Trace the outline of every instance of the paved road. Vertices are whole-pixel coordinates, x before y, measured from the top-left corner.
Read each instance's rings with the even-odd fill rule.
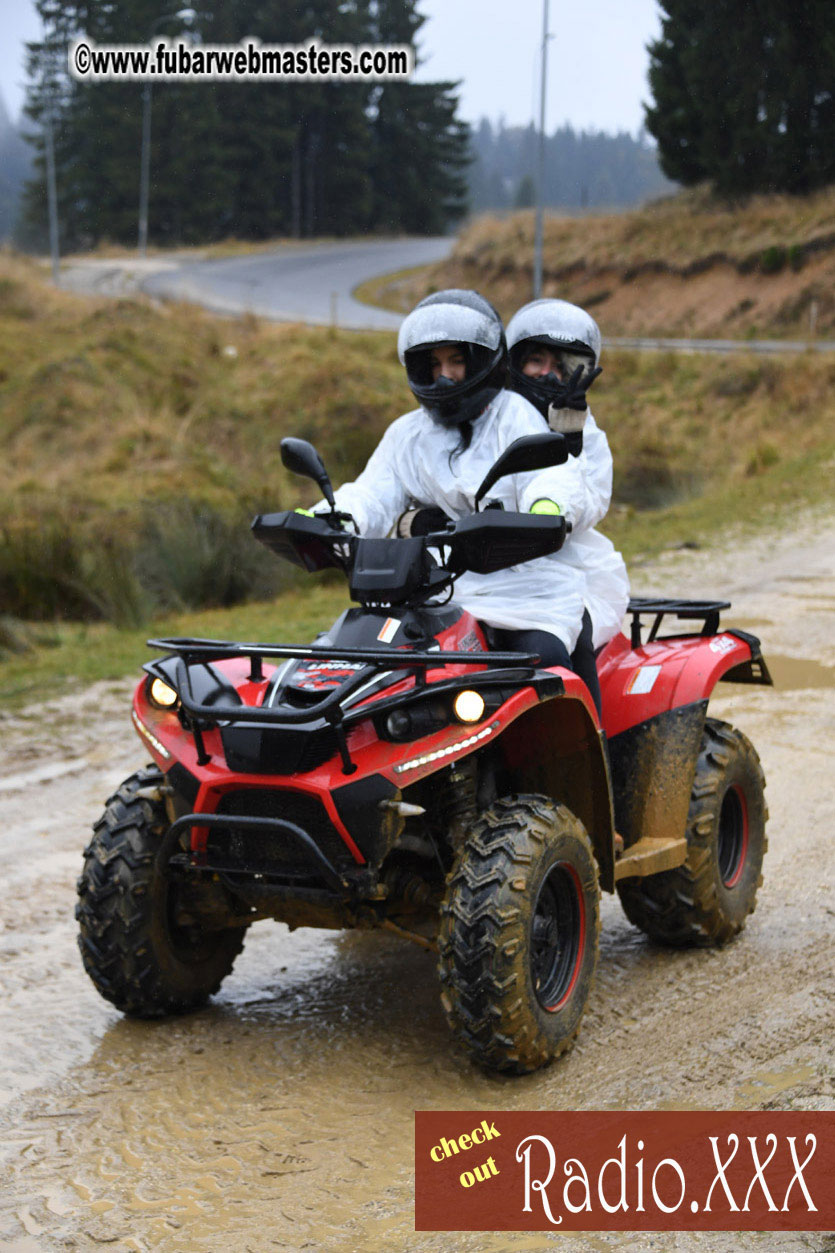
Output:
[[[62,268],[62,287],[118,297],[139,289],[158,297],[189,301],[218,312],[236,315],[249,312],[269,319],[341,326],[350,329],[398,329],[402,315],[360,303],[351,296],[354,289],[368,279],[443,260],[452,250],[454,237],[405,237],[391,240],[363,240],[284,244],[271,251],[213,260],[171,254],[140,259],[85,259],[70,261]],[[807,351],[835,352],[835,341],[723,340],[646,337],[640,338],[606,337],[606,347],[646,351],[792,353]]]
[[[809,341],[702,339],[674,338],[648,338],[604,337],[604,343],[606,347],[648,351],[659,350],[695,353],[709,352],[722,353],[735,353],[747,351],[763,354],[794,353],[808,351],[835,352],[835,341],[823,340]]]
[[[139,285],[150,294],[196,302],[217,312],[234,313],[250,312],[273,319],[321,324],[335,324],[352,329],[398,329],[402,316],[356,302],[351,293],[356,286],[369,278],[442,260],[452,248],[453,237],[397,238],[389,241],[348,241],[285,246],[273,252],[216,260],[184,262],[177,267],[149,275]]]

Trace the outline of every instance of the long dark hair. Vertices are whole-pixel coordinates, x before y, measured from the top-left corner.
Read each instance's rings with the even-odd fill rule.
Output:
[[[448,463],[451,470],[453,460],[458,457],[469,448],[472,440],[473,432],[473,420],[469,420],[459,424],[460,438],[458,443],[454,449],[449,454]]]

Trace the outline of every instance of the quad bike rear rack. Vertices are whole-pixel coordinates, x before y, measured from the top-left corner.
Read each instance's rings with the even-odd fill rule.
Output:
[[[645,598],[631,598],[628,604],[627,612],[632,615],[630,642],[633,650],[660,639],[677,639],[683,636],[678,634],[659,636],[658,632],[665,617],[672,616],[682,620],[702,621],[702,626],[698,634],[703,637],[713,636],[719,633],[720,612],[731,607],[731,602],[722,601]],[[755,635],[737,628],[728,628],[723,633],[737,638],[747,643],[751,651],[751,657],[721,676],[722,680],[762,685],[773,685],[773,681],[761,653],[760,641]],[[643,615],[653,615],[654,619],[646,639],[642,640],[642,626],[641,619]]]
[[[701,620],[703,625],[699,634],[706,636],[717,634],[719,628],[720,612],[731,607],[728,601],[692,600],[651,598],[631,598],[626,611],[632,615],[631,630],[631,648],[636,649],[643,645],[641,619],[643,615],[654,615],[654,619],[645,643],[655,642],[663,620],[666,616],[673,616],[682,620]]]

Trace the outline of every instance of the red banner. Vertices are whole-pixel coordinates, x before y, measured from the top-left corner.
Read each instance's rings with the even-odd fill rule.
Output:
[[[835,1112],[415,1112],[415,1229],[451,1231],[525,1230],[720,1230],[817,1231],[835,1229]]]

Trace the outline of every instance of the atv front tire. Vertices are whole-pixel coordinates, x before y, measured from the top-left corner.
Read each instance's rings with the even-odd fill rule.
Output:
[[[76,917],[80,925],[79,944],[85,968],[100,994],[126,1014],[139,1017],[153,1017],[190,1010],[204,1003],[230,971],[243,945],[245,927],[207,931],[193,920],[185,924],[182,919],[182,885],[169,874],[168,861],[173,851],[167,838],[169,823],[163,802],[147,796],[164,778],[154,767],[130,776],[108,800],[104,814],[95,825],[93,838],[85,851],[83,871],[79,879]]]
[[[599,937],[599,894],[596,865],[586,830],[568,809],[542,796],[531,795],[500,799],[478,819],[465,840],[449,878],[442,908],[439,941],[442,1002],[451,1029],[477,1062],[489,1068],[521,1074],[539,1069],[569,1048],[578,1031],[595,972]]]
[[[758,756],[747,737],[728,724],[714,719],[707,719],[693,784],[686,830],[688,849],[686,862],[678,868],[642,878],[625,878],[617,886],[627,918],[654,940],[674,946],[722,946],[739,933],[754,908],[767,841],[765,827],[768,814],[764,796],[765,781]]]

